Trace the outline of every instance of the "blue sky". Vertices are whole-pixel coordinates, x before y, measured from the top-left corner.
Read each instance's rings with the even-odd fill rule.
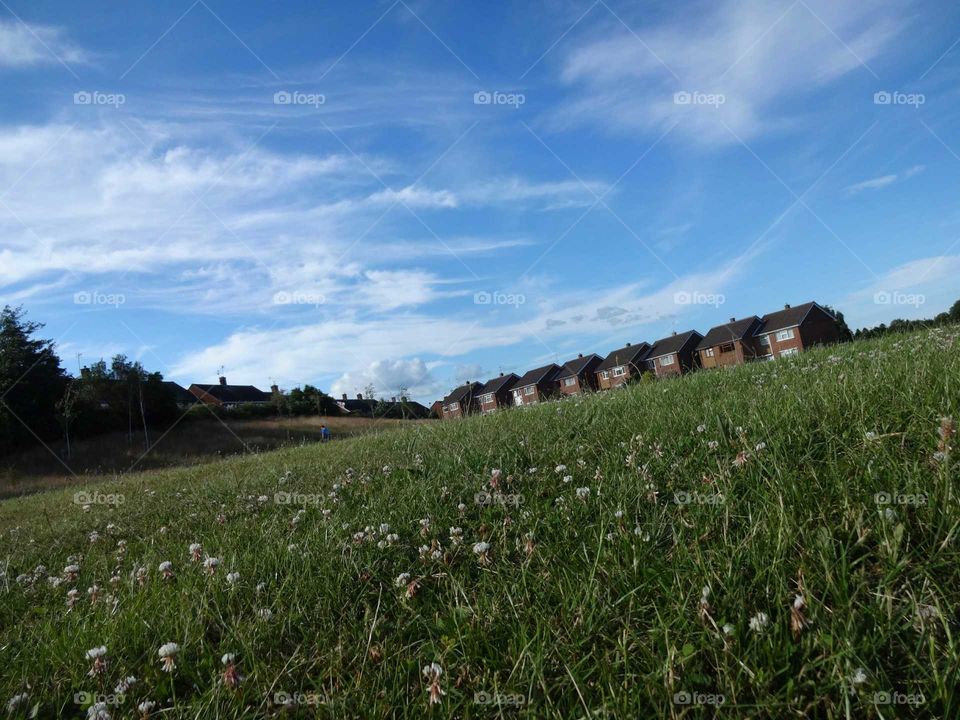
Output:
[[[814,299],[842,309],[853,328],[901,317],[931,317],[960,297],[960,212],[955,201],[960,173],[960,8],[947,2],[613,2],[454,3],[434,1],[233,3],[214,0],[115,3],[2,0],[0,4],[0,303],[22,304],[57,342],[68,370],[121,351],[183,383],[213,381],[222,366],[231,382],[288,387],[309,382],[339,395],[373,385],[385,396],[404,386],[425,402],[440,397],[455,384],[663,336]]]

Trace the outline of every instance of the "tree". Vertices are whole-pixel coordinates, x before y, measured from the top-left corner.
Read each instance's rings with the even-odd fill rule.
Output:
[[[66,375],[55,352],[54,341],[34,337],[44,325],[27,321],[22,307],[5,306],[0,314],[0,456],[24,445],[52,439],[58,436],[60,428],[56,407],[58,400],[63,396],[66,383]]]
[[[845,320],[843,313],[826,304],[823,308],[836,318],[839,332],[840,334],[840,342],[848,342],[854,339],[854,335],[850,329]]]

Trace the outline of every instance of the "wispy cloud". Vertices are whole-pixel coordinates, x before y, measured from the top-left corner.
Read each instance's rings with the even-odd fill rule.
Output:
[[[62,29],[49,26],[25,24],[16,20],[0,20],[0,67],[14,68],[62,62],[70,64],[87,62],[90,55],[70,41]]]
[[[920,173],[925,169],[925,165],[915,165],[898,174],[897,173],[889,174],[872,178],[849,185],[845,189],[846,193],[856,194],[866,190],[875,190],[883,188],[902,180],[908,179]]]

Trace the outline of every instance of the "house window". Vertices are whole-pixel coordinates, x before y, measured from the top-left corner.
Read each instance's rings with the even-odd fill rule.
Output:
[[[720,352],[723,353],[734,352],[734,343],[725,343],[719,346]]]
[[[524,394],[527,395],[533,395],[536,388],[532,385],[525,388],[524,389]]]
[[[758,339],[759,339],[759,343],[762,347],[769,348],[770,342],[769,335],[760,335]]]
[[[798,355],[799,351],[798,348],[789,348],[785,349],[780,352],[780,356],[789,356]]]
[[[575,385],[577,380],[573,377],[569,377],[564,379],[564,386],[567,387],[571,387]]]
[[[626,370],[624,366],[618,366],[613,369],[613,373],[614,377],[618,377],[622,376],[626,374]]]
[[[669,366],[675,363],[675,354],[670,354],[664,356],[660,358],[660,366]]]
[[[447,406],[448,413],[449,412],[453,412],[457,410],[459,406],[459,405],[455,403]]]
[[[520,398],[522,394],[522,393],[521,389],[516,389],[512,391],[515,398]]]
[[[708,348],[704,350],[704,355],[707,357],[714,357],[714,352],[713,348]]]
[[[481,400],[485,403],[488,403],[493,401],[493,396],[492,392],[487,394],[483,395]]]
[[[794,331],[791,327],[791,329],[782,330],[778,331],[776,337],[778,341],[783,341],[790,340],[794,338]]]
[[[608,371],[602,371],[601,374],[602,379],[609,379],[610,375]]]

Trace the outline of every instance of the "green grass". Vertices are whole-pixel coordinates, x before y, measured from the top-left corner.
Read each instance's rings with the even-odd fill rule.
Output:
[[[75,692],[108,692],[127,674],[139,679],[112,717],[133,717],[142,698],[158,702],[154,717],[462,717],[641,718],[654,717],[960,717],[960,651],[956,639],[960,577],[956,452],[935,460],[942,417],[960,418],[960,331],[951,328],[815,351],[793,360],[710,372],[486,417],[412,427],[333,444],[285,450],[193,468],[147,473],[96,486],[98,492],[123,494],[122,505],[93,504],[87,513],[72,500],[76,488],[0,502],[4,576],[0,604],[0,701],[26,691],[41,717],[82,716]],[[40,564],[58,576],[71,556],[80,556],[80,579],[52,588],[46,578],[16,580]],[[475,503],[495,467],[504,471],[498,492],[516,496],[517,506]],[[431,706],[422,668],[435,661],[443,668],[441,703]],[[243,680],[238,691],[220,682],[222,654],[235,653]],[[384,548],[352,535],[383,523],[400,539]],[[212,577],[187,556],[192,542],[223,561]],[[162,673],[157,648],[170,641],[180,644],[175,673]],[[106,675],[90,679],[87,649],[106,645]],[[277,491],[316,495],[317,504],[277,504]],[[300,693],[305,705],[283,711],[275,703],[277,692]],[[805,628],[791,633],[791,604],[803,595]],[[720,706],[675,701],[683,692],[724,698]],[[923,498],[925,503],[878,505],[877,493]],[[117,600],[90,604],[86,590],[95,583]],[[923,700],[920,705],[884,704],[887,691]],[[413,598],[394,583],[402,572],[420,584]],[[751,631],[749,619],[762,611],[770,620],[762,632]],[[439,559],[420,559],[417,547],[436,543]],[[156,567],[171,560],[177,577],[165,582]],[[480,540],[490,544],[487,564],[471,549]],[[83,596],[71,612],[65,602],[70,587]],[[449,527],[462,527],[463,545],[451,544]],[[145,585],[130,576],[140,565],[148,569]],[[708,609],[698,612],[703,586],[709,586]],[[432,520],[425,537],[419,532],[422,517]],[[241,574],[235,588],[225,578],[233,570]]]

